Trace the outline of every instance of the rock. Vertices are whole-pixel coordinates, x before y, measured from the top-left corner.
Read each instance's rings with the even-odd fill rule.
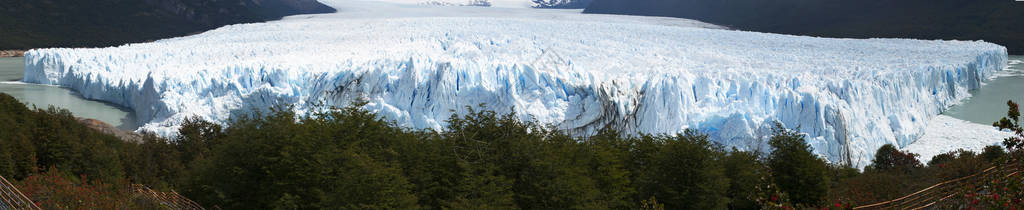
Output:
[[[0,57],[23,57],[25,53],[25,51],[23,50],[0,50]]]
[[[79,122],[93,129],[105,134],[113,135],[125,141],[130,142],[141,143],[142,139],[142,135],[129,131],[122,130],[109,124],[95,119],[85,118],[77,118]]]

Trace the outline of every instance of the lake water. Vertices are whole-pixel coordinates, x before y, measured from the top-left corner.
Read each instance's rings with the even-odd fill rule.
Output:
[[[0,91],[10,95],[22,102],[30,106],[34,105],[40,108],[46,108],[52,106],[69,110],[76,116],[80,117],[96,119],[125,130],[135,130],[138,126],[134,113],[127,109],[106,103],[84,99],[74,92],[70,90],[54,86],[32,84],[28,84],[17,82],[23,77],[24,63],[24,58],[0,58]]]
[[[980,124],[989,125],[1007,115],[1008,108],[1006,104],[1007,100],[1012,100],[1020,104],[1024,103],[1024,56],[1010,56],[1010,65],[1008,70],[998,73],[1002,76],[988,82],[979,90],[971,91],[972,97],[960,105],[955,106],[943,114],[960,119]]]

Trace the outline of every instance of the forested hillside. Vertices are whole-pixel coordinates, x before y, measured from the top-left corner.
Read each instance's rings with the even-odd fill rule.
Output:
[[[507,115],[469,109],[469,115],[452,115],[447,128],[440,132],[404,129],[354,105],[304,116],[283,109],[234,119],[227,127],[199,120],[189,120],[182,125],[178,137],[168,140],[145,134],[141,142],[128,142],[88,129],[63,109],[30,109],[6,94],[0,96],[0,139],[0,175],[12,180],[28,197],[45,209],[80,207],[86,209],[151,209],[153,204],[139,201],[126,191],[129,184],[141,184],[165,191],[174,190],[206,206],[228,209],[643,209],[661,206],[665,209],[786,209],[808,207],[840,209],[897,198],[945,180],[966,176],[1021,155],[1019,138],[1009,139],[1010,155],[1000,146],[987,147],[982,154],[959,150],[934,157],[925,167],[914,155],[888,145],[879,149],[871,164],[862,172],[848,166],[831,165],[812,153],[802,134],[777,127],[767,141],[772,151],[739,151],[710,142],[708,136],[690,130],[680,135],[624,136],[610,129],[582,139]],[[967,191],[954,201],[971,207],[1001,206],[1024,207],[1017,199],[1024,191],[1020,185],[1000,187],[1002,197],[981,198]],[[1018,112],[1013,111],[996,125],[1021,131]]]
[[[103,47],[175,37],[199,32],[230,24],[266,21],[297,14],[333,12],[335,10],[314,0],[226,0],[218,1],[196,0],[5,0],[0,7],[0,49],[24,49],[50,47]]]
[[[879,0],[700,0],[595,0],[584,12],[591,13],[640,15],[677,17],[698,20],[742,30],[787,34],[850,38],[896,38],[982,40],[1007,46],[1013,54],[1024,54],[1024,10],[1024,2],[1008,0],[903,0],[897,1]]]

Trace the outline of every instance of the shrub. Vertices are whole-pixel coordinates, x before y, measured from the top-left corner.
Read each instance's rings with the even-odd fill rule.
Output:
[[[127,181],[123,180],[112,183],[106,183],[99,180],[91,180],[84,176],[74,178],[55,168],[51,168],[43,173],[30,176],[17,183],[16,187],[43,209],[124,209],[143,208],[134,202],[127,188]]]

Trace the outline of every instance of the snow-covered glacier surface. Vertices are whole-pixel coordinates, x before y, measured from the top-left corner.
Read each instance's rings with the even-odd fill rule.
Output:
[[[712,25],[681,19],[577,14],[567,10],[546,10],[423,6],[341,0],[327,3],[339,9],[340,13],[296,16],[268,23],[234,25],[187,37],[101,49],[43,49],[27,52],[24,82],[58,85],[76,90],[85,97],[115,103],[135,110],[143,130],[172,135],[181,120],[192,115],[221,123],[238,114],[282,104],[293,105],[300,113],[319,104],[343,106],[360,97],[370,102],[364,107],[409,128],[441,129],[452,112],[465,112],[464,107],[482,104],[501,113],[515,110],[521,118],[552,125],[581,135],[607,126],[632,133],[676,133],[688,128],[706,132],[721,144],[749,149],[760,148],[774,121],[807,134],[815,151],[834,162],[850,162],[864,167],[878,146],[888,143],[907,146],[923,135],[928,121],[950,106],[969,96],[968,90],[979,88],[982,82],[1007,65],[1006,48],[980,41],[933,41],[890,39],[831,39],[724,30]]]
[[[1003,140],[1014,135],[1014,133],[1007,130],[1000,130],[990,125],[986,125],[969,122],[944,115],[938,115],[931,120],[928,124],[924,135],[916,141],[902,149],[921,156],[918,158],[924,163],[929,162],[934,156],[949,152],[954,152],[962,149],[979,153],[983,152],[984,147],[991,145],[997,145],[1002,146]]]

